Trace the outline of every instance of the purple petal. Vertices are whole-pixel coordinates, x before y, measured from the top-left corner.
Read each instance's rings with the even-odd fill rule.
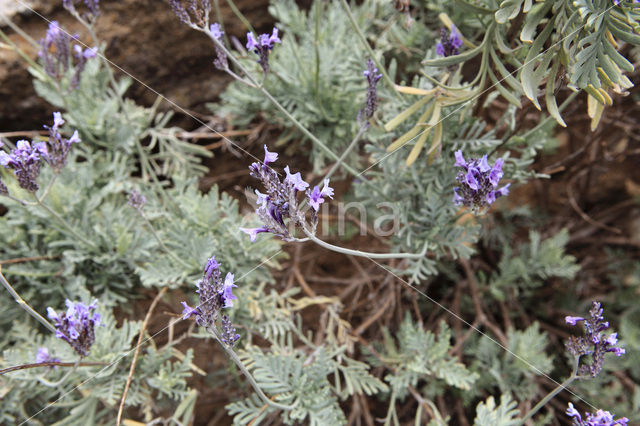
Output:
[[[189,318],[190,316],[199,314],[197,307],[195,308],[191,308],[187,303],[183,301],[181,303],[184,308],[182,313],[183,315],[182,319],[185,320]]]
[[[304,181],[301,177],[300,171],[294,174],[290,174],[289,166],[286,166],[284,169],[287,175],[285,181],[289,182],[294,185],[295,189],[299,191],[304,191],[310,185]]]
[[[251,32],[248,32],[247,35],[247,39],[246,48],[249,50],[254,50],[258,47],[258,43]]]
[[[584,321],[584,318],[582,317],[566,316],[565,318],[565,322],[570,325],[574,326],[580,321]]]
[[[76,129],[69,140],[68,139],[69,144],[76,143],[80,143],[81,141],[77,130]]]
[[[484,173],[490,170],[491,168],[488,163],[487,156],[488,155],[484,155],[480,160],[478,164],[478,165],[480,172]]]
[[[461,150],[457,150],[454,154],[456,159],[455,166],[466,168],[467,166],[467,164],[464,158]]]
[[[241,231],[247,233],[250,237],[250,241],[255,243],[257,236],[258,233],[268,232],[267,228],[261,227],[259,228],[239,228]]]
[[[264,146],[265,156],[264,160],[264,164],[267,165],[272,162],[274,162],[278,159],[278,155],[277,153],[268,151],[266,143]]]
[[[329,179],[324,179],[324,185],[322,190],[321,193],[322,196],[326,196],[332,199],[333,199],[334,191],[334,189],[329,186]]]
[[[474,175],[478,172],[477,171],[474,167],[470,167],[465,177],[466,181],[466,182],[470,188],[477,191],[479,189],[479,185],[477,180]]]
[[[219,23],[212,23],[210,27],[210,32],[212,33],[213,37],[219,40],[223,37],[221,36],[225,33],[221,30]]]
[[[232,293],[232,289],[238,287],[234,283],[234,275],[229,272],[226,276],[225,279],[222,290],[221,295],[224,301],[224,306],[225,308],[234,306],[232,300],[234,300],[238,298]]]

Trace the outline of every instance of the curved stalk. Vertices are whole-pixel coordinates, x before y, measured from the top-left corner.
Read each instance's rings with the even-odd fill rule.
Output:
[[[373,259],[418,259],[423,257],[426,255],[428,247],[428,242],[425,242],[423,249],[420,253],[377,253],[367,252],[340,247],[326,242],[318,238],[304,227],[303,232],[307,235],[308,239],[323,247],[335,252],[355,256]]]
[[[47,211],[51,215],[57,220],[74,235],[74,236],[87,245],[93,248],[98,248],[96,244],[88,240],[77,232],[69,223],[56,212],[48,206],[41,201],[35,194],[32,194],[37,204]]]
[[[264,393],[252,375],[239,358],[233,349],[232,349],[222,342],[217,332],[214,328],[210,328],[207,330],[211,333],[247,379],[253,388],[262,400],[266,404],[280,410],[289,411],[295,408],[300,403],[298,399],[293,405],[286,405],[277,403],[268,398]]]
[[[157,233],[151,223],[141,210],[138,210],[141,216],[144,220],[149,229],[156,240],[160,245],[165,252],[171,257],[186,268],[190,269],[193,267],[188,264],[177,256],[174,252],[167,247]]]
[[[30,315],[46,327],[50,331],[54,333],[56,332],[55,327],[47,320],[43,317],[36,311],[25,301],[21,297],[9,283],[6,279],[1,272],[1,264],[0,267],[0,281],[2,284],[13,297],[16,302],[23,309]]]
[[[520,421],[519,426],[523,424],[534,415],[545,405],[554,397],[560,392],[570,385],[572,382],[578,378],[577,372],[579,364],[579,357],[574,359],[574,365],[572,373],[564,382],[560,384],[554,389],[550,392],[531,409]]]
[[[340,156],[336,162],[323,178],[328,180],[335,172],[342,163],[346,157],[352,150],[356,145],[359,139],[362,135],[367,130],[368,126],[368,122],[366,121],[360,128],[358,132],[349,145],[343,152]]]

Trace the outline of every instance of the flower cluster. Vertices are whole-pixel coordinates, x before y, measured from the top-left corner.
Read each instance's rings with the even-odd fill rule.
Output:
[[[492,168],[488,163],[486,155],[479,159],[472,159],[467,163],[459,149],[455,154],[456,161],[455,166],[460,167],[464,170],[459,172],[456,179],[460,186],[454,188],[454,198],[453,200],[456,205],[464,205],[476,213],[485,211],[497,198],[509,194],[508,188],[510,183],[497,190],[499,182],[503,175],[502,167],[505,161],[500,158],[496,161]]]
[[[603,331],[609,329],[609,324],[602,315],[603,311],[600,303],[594,301],[590,310],[588,318],[568,316],[565,319],[567,324],[574,326],[579,322],[584,322],[585,332],[585,337],[577,337],[571,336],[566,344],[567,350],[575,357],[580,357],[584,355],[591,355],[591,364],[584,363],[580,358],[581,363],[578,373],[583,376],[590,375],[595,378],[603,368],[604,360],[604,355],[608,352],[612,352],[617,356],[622,356],[627,351],[616,346],[618,342],[617,333],[613,333],[606,337]]]
[[[60,112],[53,112],[54,122],[53,127],[43,126],[49,130],[49,135],[47,152],[43,157],[51,167],[55,173],[58,173],[65,167],[67,158],[72,144],[81,142],[76,129],[70,138],[68,139],[62,137],[58,130],[65,122],[62,118]]]
[[[76,130],[69,139],[63,138],[59,131],[59,127],[65,123],[59,112],[53,112],[54,122],[53,127],[45,126],[49,131],[48,147],[45,142],[29,142],[25,140],[18,141],[14,150],[9,154],[0,151],[0,165],[14,170],[20,187],[31,192],[36,192],[39,187],[37,181],[41,168],[41,158],[48,162],[55,173],[59,173],[66,164],[66,160],[72,144],[81,142]],[[0,182],[0,194],[6,195],[8,191],[5,185]]]
[[[37,352],[35,360],[36,364],[37,363],[60,362],[61,360],[50,355],[49,351],[47,347],[40,347]]]
[[[367,69],[363,73],[367,80],[368,85],[367,88],[366,102],[364,112],[364,116],[367,121],[372,118],[378,105],[377,88],[377,84],[382,76],[375,67],[372,60],[368,58],[367,65]],[[361,116],[363,111],[360,111],[359,116]]]
[[[13,169],[18,181],[19,186],[24,189],[31,192],[36,192],[39,187],[37,181],[40,173],[41,165],[41,157],[47,155],[47,147],[44,142],[30,143],[25,140],[18,140],[16,147],[9,155],[5,152],[0,152],[0,165]],[[7,191],[5,186],[4,191]]]
[[[228,70],[228,61],[226,53],[215,43],[216,57],[213,63],[216,68],[222,70]],[[215,23],[210,26],[210,36],[219,41],[222,42],[222,38],[224,34],[224,31],[222,31],[220,25],[217,23]]]
[[[190,307],[186,302],[182,302],[183,308],[183,320],[195,315],[197,324],[206,328],[214,327],[221,308],[233,307],[233,300],[238,299],[232,292],[233,288],[237,287],[234,283],[234,274],[227,273],[223,282],[219,266],[220,266],[213,255],[208,261],[204,269],[203,276],[196,284],[200,300],[199,305],[194,308]],[[222,334],[223,338],[227,344],[231,345],[240,337],[235,335],[235,330],[232,326],[228,318],[222,317]]]
[[[566,412],[567,416],[573,417],[573,422],[574,426],[605,426],[626,425],[629,420],[625,417],[615,420],[613,415],[607,411],[599,410],[594,414],[586,412],[584,421],[581,415],[574,407],[572,403],[569,403]]]
[[[262,68],[265,75],[269,70],[269,61],[268,59],[270,51],[272,50],[276,43],[282,43],[278,35],[278,29],[274,27],[270,36],[267,34],[262,34],[259,36],[257,41],[251,32],[247,32],[247,39],[246,48],[255,52],[259,57],[258,62]]]
[[[436,46],[436,53],[441,56],[447,57],[450,56],[454,56],[459,53],[459,49],[463,43],[462,38],[456,27],[452,25],[450,34],[445,28],[441,28],[441,38],[440,42]]]
[[[95,300],[88,306],[80,302],[74,303],[67,299],[65,303],[67,307],[67,311],[58,314],[51,307],[47,307],[48,317],[55,322],[56,332],[56,336],[70,344],[73,349],[81,356],[84,357],[88,355],[91,347],[95,340],[95,335],[94,330],[96,326],[100,325],[101,319],[100,315],[95,312],[97,305],[97,300]]]
[[[277,173],[268,165],[277,160],[279,154],[268,151],[265,144],[265,158],[263,162],[254,162],[249,166],[251,176],[261,181],[267,193],[264,194],[255,189],[257,197],[257,207],[256,212],[263,223],[263,227],[253,228],[239,228],[244,232],[248,234],[252,243],[257,239],[257,234],[267,232],[279,236],[285,240],[290,240],[294,238],[284,220],[289,219],[294,226],[304,229],[305,223],[305,215],[298,202],[298,193],[304,191],[307,199],[312,209],[312,225],[315,230],[318,218],[317,213],[321,204],[325,201],[324,197],[333,198],[334,191],[329,185],[329,179],[325,179],[323,189],[316,186],[312,190],[308,190],[309,184],[302,179],[299,172],[292,174],[288,165],[284,169],[286,176],[281,180]]]
[[[169,0],[169,4],[173,11],[181,22],[194,28],[204,27],[209,21],[209,17],[211,6],[210,0],[185,0],[186,8],[181,0]]]
[[[96,19],[99,14],[99,0],[84,0],[84,5],[85,3],[88,12],[82,15],[89,19],[88,20],[92,21]],[[78,12],[75,8],[75,4],[81,0],[63,0],[63,7],[73,14],[78,16]]]
[[[70,87],[73,89],[77,88],[82,73],[85,67],[87,60],[96,56],[97,52],[97,48],[87,48],[83,50],[81,46],[76,44],[72,46],[72,41],[77,40],[77,35],[71,36],[66,32],[60,28],[57,21],[52,21],[49,25],[45,38],[39,40],[40,48],[38,55],[42,62],[45,72],[52,78],[59,81],[67,72],[73,64],[72,58],[75,58],[74,72],[70,81]]]

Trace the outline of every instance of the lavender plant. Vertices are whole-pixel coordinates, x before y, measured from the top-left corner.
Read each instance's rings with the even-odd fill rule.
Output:
[[[11,259],[0,278],[15,301],[3,313],[3,371],[0,422],[14,423],[37,416],[44,404],[65,400],[45,409],[54,420],[67,424],[104,424],[122,421],[113,406],[127,407],[146,422],[191,423],[198,394],[187,380],[193,372],[205,374],[183,348],[196,339],[214,338],[251,387],[245,391],[231,375],[218,374],[231,401],[226,407],[236,424],[346,424],[361,412],[385,416],[385,424],[447,422],[454,416],[475,416],[475,425],[523,424],[573,381],[605,376],[604,361],[625,353],[595,302],[588,317],[566,317],[570,325],[585,324],[586,336],[571,338],[566,346],[575,363],[570,377],[529,410],[544,388],[533,378],[564,369],[548,349],[551,340],[530,317],[544,317],[538,293],[552,279],[572,280],[579,271],[564,231],[544,238],[531,226],[499,225],[518,214],[507,196],[509,185],[541,176],[528,168],[536,156],[553,144],[552,128],[562,106],[554,108],[554,80],[566,65],[571,81],[595,98],[627,85],[616,38],[635,43],[635,5],[620,1],[606,11],[603,2],[510,2],[460,3],[461,13],[438,16],[451,33],[441,29],[433,12],[445,11],[441,1],[419,11],[423,18],[407,29],[407,6],[400,21],[390,2],[371,1],[351,8],[346,1],[315,2],[307,16],[291,1],[275,1],[272,10],[279,21],[270,34],[247,33],[246,48],[229,49],[221,21],[210,23],[212,3],[204,0],[169,1],[179,20],[212,38],[213,66],[236,78],[222,101],[247,123],[258,112],[312,141],[311,162],[323,175],[305,179],[292,163],[279,170],[278,155],[264,146],[264,160],[251,163],[250,174],[262,183],[265,194],[257,190],[256,217],[241,218],[237,202],[214,187],[205,195],[198,190],[196,168],[204,151],[177,138],[168,116],[137,105],[124,96],[130,81],[116,79],[100,52],[105,52],[94,31],[98,1],[64,1],[62,5],[90,31],[96,50],[81,49],[80,39],[53,25],[40,45],[40,64],[31,64],[38,92],[58,108],[47,141],[6,142],[0,163],[13,173],[3,173],[0,189],[9,211],[0,220],[2,256]],[[377,208],[381,200],[398,209],[398,229],[388,240],[390,251],[372,253],[332,244],[316,235],[320,209],[333,204],[332,175],[341,167],[357,177],[343,199],[360,201],[375,220],[383,216]],[[391,260],[390,267],[373,262],[388,278],[367,275],[367,300],[359,283],[333,293],[317,294],[305,280],[305,273],[293,268],[285,291],[264,265],[279,267],[280,239],[297,245],[308,241],[344,256]],[[199,304],[182,303],[182,319],[196,319],[182,337],[160,346],[145,324],[112,315],[132,316],[140,293],[167,288],[191,291],[195,280]],[[551,115],[529,130],[520,128],[516,92],[528,95],[551,66],[545,99]],[[489,82],[513,104],[490,126],[476,115],[495,102],[497,94],[475,100]],[[569,403],[567,414],[577,424],[627,424],[607,411],[582,414]],[[483,53],[478,76],[465,84],[458,64]],[[505,76],[507,90],[495,77],[522,64],[520,84]],[[414,48],[427,45],[427,67],[417,67]],[[543,44],[564,36],[569,42],[539,54]],[[49,311],[50,324],[40,313],[48,306],[60,307],[65,300],[66,312]],[[374,320],[360,317],[361,305],[370,306]],[[444,321],[427,301],[448,309]],[[511,241],[527,228],[530,242]],[[568,309],[559,294],[548,303]],[[505,40],[507,30],[519,32],[520,40]],[[181,321],[173,294],[174,317],[169,325]],[[410,144],[408,158],[393,153]],[[373,395],[379,403],[369,409],[365,397]],[[356,149],[366,131],[369,141],[364,149]],[[326,273],[317,279],[338,288]],[[625,410],[597,400],[617,414]],[[223,260],[226,276],[211,252]],[[388,279],[391,270],[404,285]],[[94,300],[89,306],[68,300]],[[415,124],[409,117],[422,110]],[[551,413],[535,422],[550,421]],[[579,51],[574,59],[562,55]]]

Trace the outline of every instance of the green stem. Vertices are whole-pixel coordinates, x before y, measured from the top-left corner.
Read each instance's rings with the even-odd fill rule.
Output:
[[[49,192],[53,185],[58,175],[55,173],[47,185],[40,198],[39,198],[41,202],[47,197]]]
[[[47,211],[51,215],[55,218],[74,235],[74,236],[87,245],[95,249],[98,248],[96,244],[88,240],[80,234],[63,218],[56,212],[48,206],[41,201],[35,194],[32,194],[37,204]]]
[[[393,259],[397,258],[412,259],[418,259],[422,258],[427,254],[428,242],[425,242],[423,249],[420,253],[379,253],[365,252],[336,246],[319,239],[305,228],[303,228],[303,232],[307,235],[308,239],[323,247],[335,252],[355,256],[373,259]]]
[[[55,327],[30,306],[13,288],[8,282],[2,273],[0,271],[0,281],[2,284],[13,297],[16,302],[22,308],[34,318],[42,324],[48,329],[55,334],[56,330]]]
[[[346,157],[352,150],[356,145],[363,133],[367,130],[368,126],[368,120],[360,128],[358,132],[349,145],[343,152],[336,162],[332,167],[327,173],[323,179],[329,179],[334,173],[342,163]]]
[[[41,67],[27,55],[0,29],[0,37],[28,64],[35,69],[39,69]],[[18,34],[36,46],[39,45],[34,41],[25,33],[18,28],[12,21],[5,17],[4,16],[3,21]]]
[[[564,382],[560,384],[554,389],[550,392],[531,409],[520,421],[519,425],[523,424],[534,415],[545,405],[554,397],[560,392],[570,385],[572,382],[578,378],[577,371],[579,363],[579,358],[574,359],[574,367],[571,375]]]
[[[361,41],[367,50],[369,55],[379,69],[390,88],[392,89],[396,86],[393,81],[388,74],[386,70],[378,60],[374,53],[365,36],[359,27],[350,9],[349,5],[346,0],[341,0],[341,3],[349,19],[352,26],[358,35]],[[393,90],[392,91],[396,97],[400,97],[400,95],[397,91]]]
[[[294,404],[290,405],[279,404],[279,403],[273,401],[266,396],[252,375],[234,351],[227,345],[222,342],[216,330],[213,327],[208,329],[229,356],[231,358],[247,379],[260,398],[268,405],[280,410],[289,411],[295,408],[299,404],[299,399]]]
[[[188,269],[192,269],[192,266],[188,264],[181,259],[176,255],[167,247],[159,236],[156,232],[153,226],[144,213],[140,210],[138,210],[152,234],[156,240],[160,245],[165,252],[171,257],[178,262]]]
[[[233,12],[238,18],[245,26],[250,31],[255,35],[257,35],[257,34],[251,24],[237,7],[233,1],[234,0],[227,0],[227,4],[229,5]]]

